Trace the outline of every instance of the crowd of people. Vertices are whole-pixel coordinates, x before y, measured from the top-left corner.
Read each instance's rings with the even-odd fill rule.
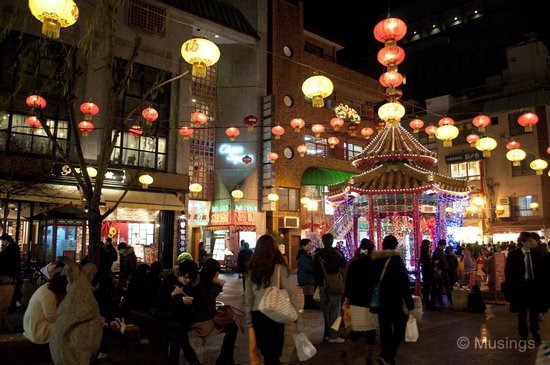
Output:
[[[178,256],[178,270],[165,270],[160,262],[139,265],[132,247],[121,242],[116,249],[109,237],[100,245],[98,269],[91,282],[104,326],[100,358],[109,353],[109,338],[115,333],[124,333],[124,317],[131,311],[143,311],[160,321],[168,336],[168,362],[178,365],[181,351],[189,364],[198,365],[200,361],[190,341],[191,334],[202,338],[223,333],[223,341],[216,365],[232,365],[238,329],[236,321],[220,324],[216,319],[216,298],[223,290],[225,283],[219,276],[221,266],[218,261],[203,254],[198,264],[190,254]],[[324,318],[324,338],[329,343],[342,343],[346,341],[340,334],[338,322],[344,307],[352,308],[353,316],[370,319],[372,323],[359,326],[346,337],[353,340],[365,335],[368,347],[366,351],[367,363],[394,364],[399,345],[404,339],[407,319],[415,308],[408,271],[397,249],[399,242],[393,235],[385,236],[378,251],[371,240],[364,238],[349,262],[342,251],[334,245],[334,235],[327,233],[321,237],[322,246],[314,249],[310,239],[301,239],[296,257],[297,281],[303,293],[303,310],[321,310]],[[468,310],[480,313],[485,311],[480,285],[494,286],[494,253],[502,252],[506,257],[502,292],[510,303],[510,310],[518,315],[518,332],[521,339],[527,340],[530,332],[533,340],[540,344],[539,316],[550,308],[550,254],[547,247],[536,233],[522,232],[515,243],[488,245],[459,245],[456,250],[441,238],[434,246],[430,240],[423,240],[420,248],[419,267],[422,284],[422,302],[426,310],[439,310],[453,305],[453,288],[457,283],[469,286]],[[254,330],[257,345],[265,364],[279,364],[283,348],[285,325],[271,319],[260,310],[259,304],[267,288],[275,283],[290,292],[290,267],[271,235],[262,235],[258,240],[253,251],[244,240],[237,258],[238,271],[243,280],[245,324]],[[37,345],[46,346],[56,323],[56,310],[66,294],[67,279],[63,274],[63,262],[48,266],[48,281],[36,290],[27,307],[23,320],[24,336]],[[13,263],[19,263],[17,247],[9,235],[2,235],[2,249],[0,257],[0,281],[13,284],[20,268]],[[0,320],[4,321],[13,294],[13,285],[0,285]],[[373,352],[377,331],[380,338],[380,354],[374,359]],[[120,259],[120,272],[116,280],[112,270],[113,263]],[[2,291],[9,286],[12,291]]]

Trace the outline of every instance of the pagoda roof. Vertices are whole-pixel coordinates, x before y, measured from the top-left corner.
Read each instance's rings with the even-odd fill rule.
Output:
[[[420,168],[403,161],[398,162],[385,161],[370,170],[354,176],[347,181],[337,184],[331,186],[328,195],[329,200],[335,202],[345,199],[350,195],[389,194],[412,194],[432,190],[437,193],[444,194],[461,198],[467,196],[470,192],[470,188],[467,184],[467,180],[453,178],[425,169]]]
[[[410,133],[398,123],[392,124],[388,123],[381,132],[377,134],[361,153],[352,160],[352,164],[361,171],[366,171],[372,168],[379,162],[385,160],[402,160],[406,161],[413,166],[424,168],[428,168],[435,165],[437,161],[436,153],[426,148]]]

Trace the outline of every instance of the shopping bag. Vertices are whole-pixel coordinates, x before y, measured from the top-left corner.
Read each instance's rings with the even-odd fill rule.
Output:
[[[262,363],[262,359],[261,354],[256,342],[255,333],[254,328],[250,328],[248,329],[249,339],[249,364],[252,365],[261,365]]]
[[[535,365],[550,365],[550,341],[544,341],[539,347],[537,351],[535,362]]]
[[[279,287],[280,279],[280,265],[276,265],[276,275],[277,279],[273,286],[266,288],[262,297],[259,302],[258,306],[258,310],[275,322],[286,324],[297,320],[298,314],[290,300],[287,290]]]
[[[405,340],[407,342],[416,342],[418,339],[419,334],[418,331],[417,323],[415,317],[411,314],[410,313],[407,323],[406,327]]]
[[[352,319],[351,315],[350,306],[345,304],[342,307],[343,317],[344,323],[344,327],[347,328],[351,327],[352,325]]]
[[[298,358],[301,361],[306,361],[312,358],[316,354],[317,350],[309,340],[304,332],[300,332],[293,334],[294,341],[297,352]]]
[[[341,324],[342,316],[338,316],[334,322],[333,323],[331,327],[334,330],[338,332]]]

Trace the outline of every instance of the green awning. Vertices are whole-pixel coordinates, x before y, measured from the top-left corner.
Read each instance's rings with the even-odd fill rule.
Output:
[[[303,175],[301,183],[303,185],[309,185],[324,186],[333,185],[345,181],[355,174],[355,173],[346,172],[335,170],[312,167],[306,170]]]

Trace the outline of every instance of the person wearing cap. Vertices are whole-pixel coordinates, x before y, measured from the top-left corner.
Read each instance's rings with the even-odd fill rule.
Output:
[[[302,290],[304,298],[304,305],[303,309],[319,309],[319,305],[313,298],[314,293],[317,285],[313,273],[313,257],[310,252],[311,250],[311,240],[306,238],[300,240],[300,246],[296,257],[297,265],[297,281]]]

